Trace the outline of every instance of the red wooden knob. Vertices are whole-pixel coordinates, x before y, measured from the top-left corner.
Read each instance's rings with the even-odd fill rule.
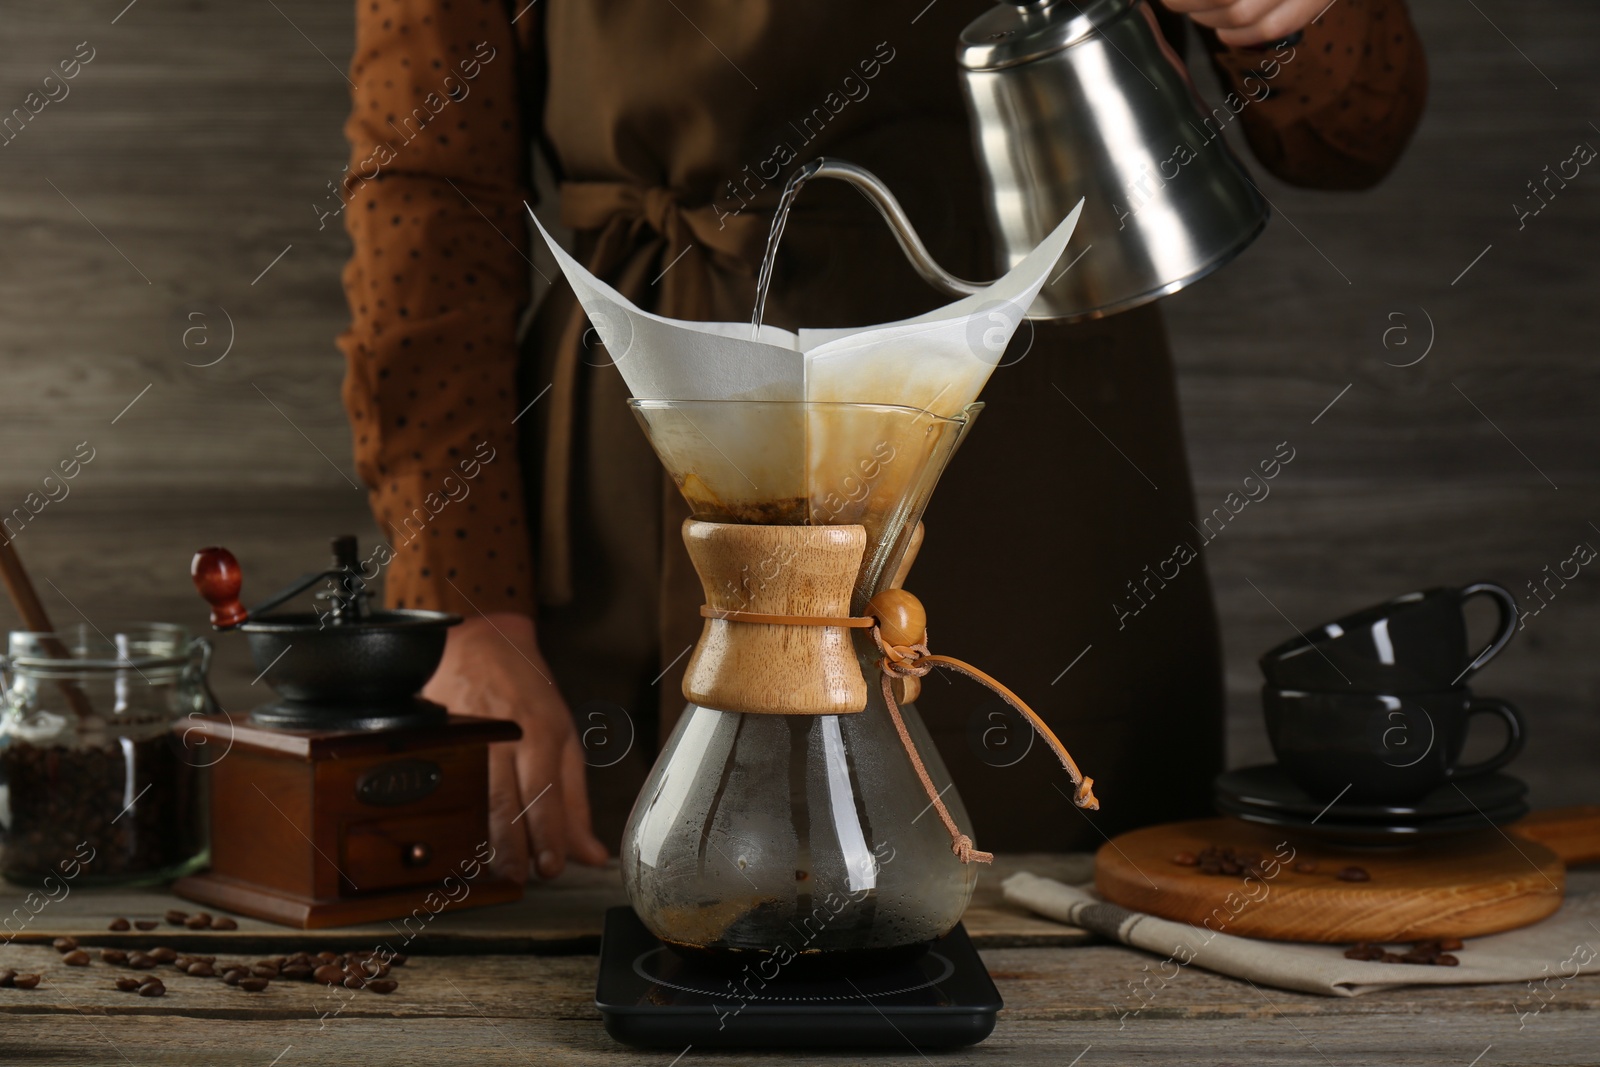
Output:
[[[236,558],[227,548],[213,546],[199,549],[191,561],[191,576],[200,595],[211,605],[210,620],[216,629],[229,629],[247,620],[249,616],[239,597],[242,586],[242,572]]]

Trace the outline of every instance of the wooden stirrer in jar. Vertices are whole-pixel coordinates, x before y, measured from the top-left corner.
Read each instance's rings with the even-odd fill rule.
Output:
[[[4,582],[12,602],[29,631],[45,635],[39,642],[41,648],[51,657],[57,659],[71,659],[70,653],[55,635],[54,627],[11,541],[0,536],[0,577]],[[62,679],[59,684],[73,710],[81,716],[91,715],[94,709],[83,690],[68,679]]]

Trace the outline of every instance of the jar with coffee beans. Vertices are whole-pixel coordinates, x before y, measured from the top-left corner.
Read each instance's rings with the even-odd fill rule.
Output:
[[[102,630],[89,624],[58,628],[54,634],[13,632],[0,665],[6,689],[0,711],[0,872],[8,881],[37,888],[46,877],[71,880],[74,885],[154,883],[177,877],[204,865],[207,840],[206,809],[202,795],[202,769],[221,754],[186,746],[181,722],[216,709],[205,680],[211,645],[178,625],[145,623]]]

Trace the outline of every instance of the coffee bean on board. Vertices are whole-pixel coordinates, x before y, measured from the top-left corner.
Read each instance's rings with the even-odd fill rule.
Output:
[[[250,977],[248,970],[241,967],[230,967],[222,974],[222,980],[229,985],[237,985],[242,979]]]
[[[234,919],[225,916],[214,919],[211,923],[211,929],[218,930],[234,930],[238,929],[238,924]]]
[[[151,979],[139,987],[138,992],[140,996],[147,997],[159,997],[165,994],[166,988],[162,982],[158,979]]]
[[[63,955],[62,960],[65,965],[76,967],[85,967],[90,964],[91,958],[88,952],[82,949],[75,949]]]
[[[131,924],[127,918],[119,917],[113,919],[108,926],[108,930],[116,932],[129,931]]]
[[[345,976],[342,969],[329,963],[316,968],[312,975],[315,981],[331,986],[340,984]]]
[[[385,995],[393,992],[397,988],[398,984],[395,980],[389,979],[376,979],[366,983],[366,989],[372,992]]]
[[[185,971],[190,975],[196,977],[214,977],[216,972],[212,964],[201,961],[196,961],[189,966]]]
[[[180,910],[173,909],[166,912],[165,919],[170,925],[177,926],[183,925],[188,918],[188,913]]]
[[[132,992],[136,990],[140,987],[140,980],[132,977],[120,977],[115,980],[115,985],[118,990],[125,992]]]
[[[12,987],[17,972],[12,969],[0,969],[0,987]]]
[[[37,974],[16,974],[11,983],[17,988],[26,989],[31,989],[35,988],[40,984],[41,976]]]
[[[175,962],[177,957],[176,950],[169,947],[162,946],[151,949],[147,954],[151,959],[158,963],[167,964]]]
[[[1464,946],[1462,940],[1455,938],[1442,938],[1437,942],[1438,946],[1442,952],[1455,952],[1461,950]]]
[[[141,931],[150,931],[156,929],[159,925],[158,920],[136,920],[133,925],[137,929]]]
[[[69,936],[55,938],[51,946],[60,953],[68,953],[78,948],[78,944],[77,940]]]
[[[130,968],[140,970],[149,970],[157,966],[157,961],[148,954],[141,951],[133,951],[129,956],[126,965]]]
[[[249,992],[261,992],[268,988],[269,982],[266,978],[258,977],[249,977],[238,980],[237,987]]]
[[[126,964],[128,957],[128,953],[124,950],[112,948],[101,949],[101,958],[103,962],[110,964],[119,965]]]
[[[291,980],[305,980],[312,976],[314,969],[308,965],[298,964],[291,964],[284,967],[280,973],[280,977]]]

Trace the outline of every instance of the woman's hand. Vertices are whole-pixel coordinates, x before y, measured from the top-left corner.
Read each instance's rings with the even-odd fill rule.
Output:
[[[1230,47],[1248,46],[1278,40],[1303,29],[1330,5],[1328,0],[1162,0],[1163,5],[1174,12],[1188,15],[1194,22],[1215,30],[1220,41]]]
[[[550,879],[560,873],[569,857],[587,865],[603,865],[609,853],[593,833],[585,787],[585,763],[569,711],[538,648],[532,620],[524,615],[502,613],[469,618],[449,631],[443,661],[421,694],[456,713],[517,722],[524,734],[519,742],[490,745],[490,843],[495,851],[494,870],[521,883],[528,878],[530,856],[535,857],[539,876]]]

